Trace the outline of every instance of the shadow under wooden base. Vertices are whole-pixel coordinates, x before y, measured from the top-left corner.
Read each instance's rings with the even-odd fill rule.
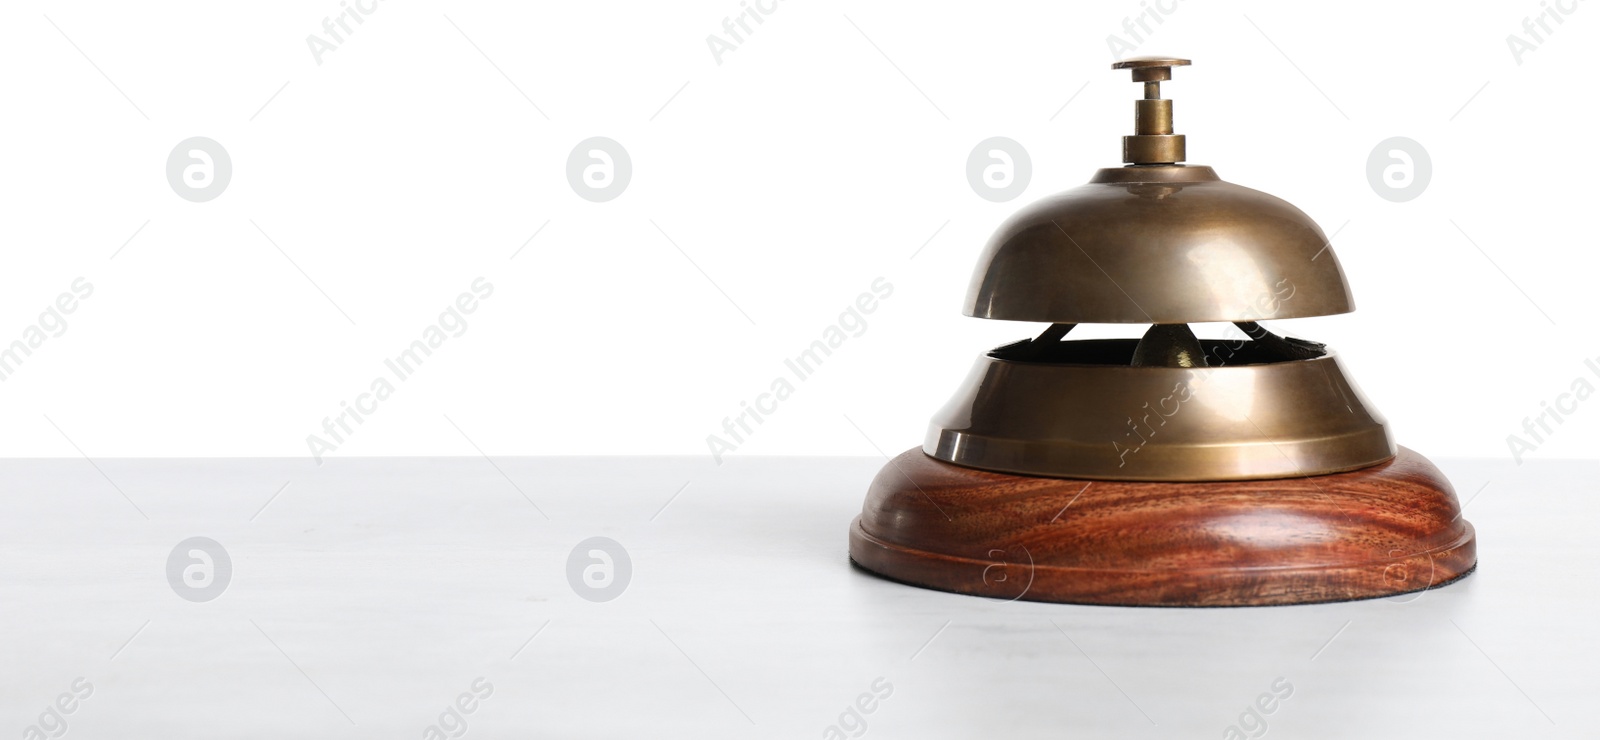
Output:
[[[1373,598],[1435,588],[1467,575],[1476,565],[1474,528],[1463,519],[1453,487],[1430,461],[1405,447],[1390,462],[1350,472],[1302,478],[1194,483],[1095,481],[1021,476],[966,468],[935,460],[915,447],[893,459],[874,479],[861,514],[850,529],[850,558],[868,570],[915,586],[997,598],[1087,604],[1163,606],[1234,606],[1296,604]]]

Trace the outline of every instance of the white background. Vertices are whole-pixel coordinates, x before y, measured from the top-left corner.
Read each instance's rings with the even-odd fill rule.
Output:
[[[0,384],[0,447],[6,456],[308,455],[307,441],[480,275],[496,293],[333,454],[707,454],[706,437],[760,393],[880,275],[895,294],[735,454],[874,454],[912,447],[978,353],[1041,328],[963,318],[959,308],[973,264],[988,235],[1013,210],[1116,164],[1138,88],[1110,66],[1107,39],[1148,4],[783,2],[719,66],[705,40],[741,9],[738,0],[686,3],[436,3],[387,0],[318,65],[305,42],[340,5],[327,1],[269,3],[6,3],[0,28],[0,100],[5,101],[0,343],[10,344],[80,275],[96,287],[68,323]],[[1194,58],[1166,87],[1193,162],[1297,204],[1328,230],[1358,299],[1356,314],[1275,324],[1277,329],[1334,345],[1402,443],[1433,456],[1509,456],[1506,438],[1581,377],[1600,387],[1582,359],[1597,356],[1590,73],[1599,12],[1582,3],[1518,62],[1506,42],[1547,5],[1514,3],[1180,3],[1136,50]],[[1033,181],[1018,200],[992,204],[973,193],[963,170],[972,146],[991,135],[1015,138],[1032,153]],[[176,197],[164,176],[168,152],[191,135],[215,138],[231,153],[234,178],[219,199],[197,204]],[[610,136],[628,148],[635,172],[627,191],[607,204],[579,199],[564,174],[568,152],[588,136]],[[1431,155],[1434,177],[1423,196],[1403,204],[1379,199],[1365,177],[1368,152],[1392,135],[1419,140]],[[1596,457],[1600,400],[1588,400],[1529,457]],[[1141,327],[1085,327],[1083,335],[1135,336]]]

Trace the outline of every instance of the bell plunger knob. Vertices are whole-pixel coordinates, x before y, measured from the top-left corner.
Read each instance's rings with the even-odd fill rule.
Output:
[[[1191,65],[1188,59],[1161,57],[1134,57],[1114,63],[1112,69],[1131,69],[1133,81],[1144,83],[1144,99],[1135,101],[1135,135],[1123,137],[1123,162],[1134,165],[1171,165],[1185,160],[1185,136],[1173,134],[1173,116],[1172,101],[1160,98],[1160,82],[1170,80],[1173,67]]]

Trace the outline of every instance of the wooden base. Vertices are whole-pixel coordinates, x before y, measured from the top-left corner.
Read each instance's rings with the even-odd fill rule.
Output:
[[[922,587],[997,598],[1087,604],[1162,606],[1238,606],[1312,603],[1380,597],[1435,588],[1467,575],[1476,565],[1475,536],[1447,479],[1424,457],[1404,447],[1390,462],[1347,473],[1288,479],[1192,483],[1090,481],[1021,476],[976,470],[939,461],[914,448],[893,459],[872,482],[862,513],[850,527],[850,557],[862,567],[892,579]]]

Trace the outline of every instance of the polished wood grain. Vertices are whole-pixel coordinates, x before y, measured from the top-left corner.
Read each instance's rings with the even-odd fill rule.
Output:
[[[898,581],[929,588],[998,598],[1090,604],[1173,606],[1235,606],[1310,603],[1378,597],[1435,588],[1468,574],[1476,565],[1475,536],[1447,479],[1424,457],[1404,447],[1390,462],[1348,473],[1272,480],[1191,483],[1090,481],[1022,476],[983,471],[944,463],[915,448],[896,457],[879,472],[850,531],[850,557],[862,567]]]

